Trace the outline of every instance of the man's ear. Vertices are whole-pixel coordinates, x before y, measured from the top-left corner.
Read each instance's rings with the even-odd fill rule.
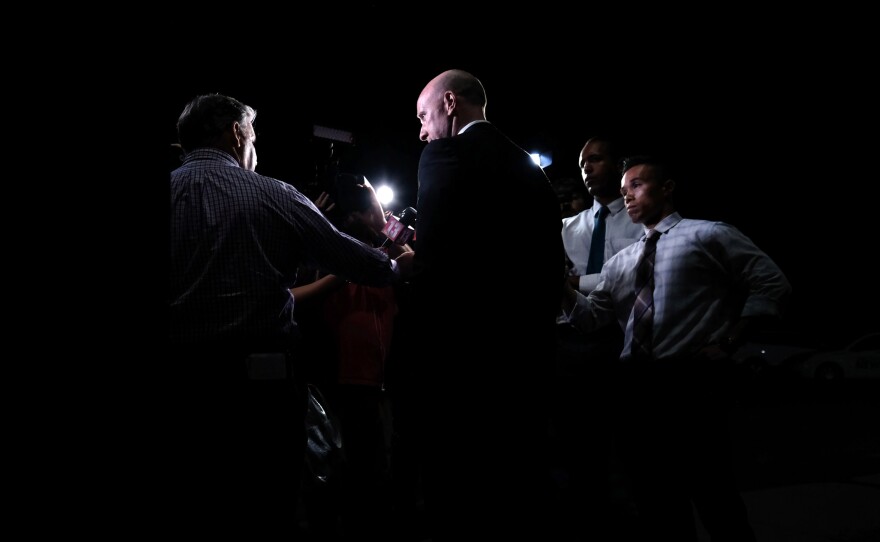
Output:
[[[243,132],[240,123],[237,121],[232,124],[232,131],[235,142],[235,146],[238,147],[242,146]]]
[[[675,189],[676,185],[675,181],[671,179],[667,179],[664,183],[663,186],[663,190],[664,194],[669,195],[673,193]]]
[[[452,111],[454,109],[456,102],[456,97],[453,91],[445,91],[443,98],[447,113]]]

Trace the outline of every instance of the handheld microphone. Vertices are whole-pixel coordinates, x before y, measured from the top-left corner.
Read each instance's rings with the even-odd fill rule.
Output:
[[[382,231],[386,238],[381,247],[386,247],[393,242],[399,245],[404,245],[412,238],[415,231],[412,225],[416,223],[417,211],[412,207],[406,207],[400,214],[399,218],[390,215],[388,220]]]

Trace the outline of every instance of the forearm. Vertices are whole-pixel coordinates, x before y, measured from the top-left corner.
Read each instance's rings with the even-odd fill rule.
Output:
[[[587,333],[615,321],[615,314],[609,300],[602,291],[598,297],[594,295],[586,296],[570,287],[565,286],[561,306],[563,319],[581,331]]]
[[[390,258],[394,259],[404,253],[411,252],[414,250],[407,244],[399,245],[395,243],[391,243],[387,248],[387,252]]]
[[[305,301],[327,293],[346,283],[346,281],[334,275],[327,275],[317,280],[308,284],[291,288],[290,291],[296,301]]]
[[[563,290],[562,304],[561,305],[563,314],[567,319],[574,309],[577,303],[577,292],[571,285],[571,280]],[[573,275],[570,279],[577,279]]]
[[[584,295],[587,295],[598,286],[600,277],[599,272],[594,274],[583,275],[577,276],[577,290]]]

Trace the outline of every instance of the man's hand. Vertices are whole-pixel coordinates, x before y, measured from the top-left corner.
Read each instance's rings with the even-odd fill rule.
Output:
[[[335,207],[335,203],[330,198],[329,194],[325,192],[321,192],[321,193],[314,201],[315,205],[321,212],[325,214],[330,211]]]
[[[413,250],[408,252],[405,252],[396,257],[395,260],[397,262],[401,281],[406,281],[413,276],[413,261],[415,253]]]

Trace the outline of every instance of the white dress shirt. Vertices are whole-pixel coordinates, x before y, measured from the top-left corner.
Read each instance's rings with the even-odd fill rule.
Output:
[[[574,216],[562,219],[562,238],[566,254],[573,264],[571,274],[580,276],[577,290],[586,295],[598,285],[600,274],[586,275],[595,217],[601,205],[598,201],[594,201],[592,206]],[[604,261],[641,238],[645,229],[639,224],[634,224],[625,210],[622,196],[621,197],[608,204],[609,213],[606,217],[606,232]]]
[[[780,317],[791,288],[787,278],[772,259],[736,228],[726,223],[682,218],[677,212],[661,220],[655,228],[663,234],[658,238],[654,269],[653,357],[657,359],[692,356],[705,346],[728,335],[732,327],[740,318],[754,316]],[[570,322],[585,332],[615,320],[625,332],[622,360],[629,356],[632,336],[632,310],[635,298],[634,284],[637,262],[644,246],[642,241],[621,251],[604,263],[599,284],[587,297],[578,293],[576,305],[567,317]]]

